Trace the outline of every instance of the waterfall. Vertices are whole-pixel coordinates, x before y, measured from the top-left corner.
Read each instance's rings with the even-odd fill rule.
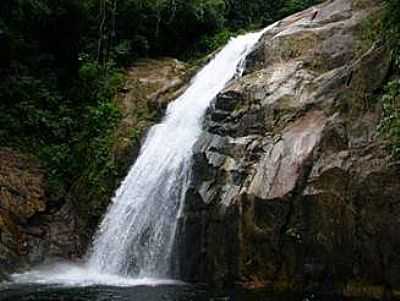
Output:
[[[46,265],[24,273],[12,275],[13,281],[21,283],[53,283],[71,286],[94,285],[114,285],[119,286],[170,283],[172,276],[171,264],[176,261],[173,257],[173,247],[180,208],[187,188],[191,167],[192,148],[201,133],[203,116],[212,101],[231,79],[242,74],[246,57],[260,38],[268,28],[260,32],[247,34],[234,38],[194,77],[185,93],[168,106],[166,115],[161,123],[152,127],[147,136],[138,158],[116,193],[98,229],[90,249],[83,264],[60,263]]]
[[[177,223],[178,212],[185,192],[191,167],[192,148],[201,132],[202,118],[211,102],[216,96],[235,75],[242,72],[245,58],[262,35],[263,32],[246,34],[232,39],[194,78],[185,93],[168,106],[166,115],[161,123],[151,128],[138,158],[118,190],[98,230],[88,255],[87,267],[98,272],[138,278],[146,277],[165,278],[170,277],[171,252]]]

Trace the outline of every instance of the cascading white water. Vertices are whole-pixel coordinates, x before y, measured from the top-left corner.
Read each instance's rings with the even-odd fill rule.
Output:
[[[233,39],[197,74],[184,94],[170,104],[163,122],[153,127],[149,132],[138,158],[117,192],[97,232],[92,247],[88,253],[86,263],[82,265],[61,264],[46,267],[21,274],[13,275],[13,281],[25,283],[59,283],[76,286],[96,284],[121,285],[138,285],[160,283],[158,279],[166,279],[171,277],[170,270],[172,248],[180,206],[185,192],[191,167],[192,148],[201,133],[202,118],[211,102],[233,77],[242,73],[245,59],[267,28],[260,32],[243,35]]]
[[[170,276],[170,260],[178,213],[181,201],[184,194],[189,173],[193,145],[196,141],[201,131],[201,124],[202,118],[208,106],[216,96],[235,75],[241,72],[242,65],[247,55],[263,33],[259,32],[243,35],[232,39],[220,53],[198,73],[185,93],[169,106],[163,122],[155,126],[150,130],[139,157],[120,187],[99,229],[93,244],[88,263],[89,268],[103,273],[116,274],[123,276],[152,277],[160,277],[165,278]]]

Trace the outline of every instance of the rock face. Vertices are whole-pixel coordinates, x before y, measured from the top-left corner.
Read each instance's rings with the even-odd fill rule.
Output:
[[[160,120],[168,104],[180,95],[186,88],[189,80],[191,72],[185,64],[175,59],[169,58],[157,59],[159,60],[150,59],[139,61],[127,71],[127,80],[124,87],[115,100],[123,113],[123,117],[116,131],[117,138],[114,147],[114,152],[116,156],[121,158],[121,161],[125,162],[125,168],[128,168],[134,161],[140,148],[140,143],[146,130]]]
[[[36,264],[50,257],[59,257],[70,258],[78,254],[82,251],[79,244],[80,240],[78,235],[76,214],[70,203],[56,203],[49,200],[46,194],[47,186],[45,172],[33,158],[2,147],[0,151],[0,268],[1,274],[13,271],[17,268],[25,267],[29,264]]]
[[[336,0],[327,2],[290,17],[271,26],[249,58],[245,76],[232,82],[216,99],[205,120],[205,131],[195,147],[192,178],[179,224],[176,248],[180,258],[180,274],[185,280],[207,282],[217,286],[230,285],[235,282],[285,287],[304,288],[314,283],[350,289],[355,282],[388,287],[400,287],[400,184],[400,164],[390,157],[376,131],[380,116],[379,106],[373,100],[387,77],[390,63],[388,52],[376,44],[367,45],[367,51],[360,52],[364,21],[379,13],[379,1]]]

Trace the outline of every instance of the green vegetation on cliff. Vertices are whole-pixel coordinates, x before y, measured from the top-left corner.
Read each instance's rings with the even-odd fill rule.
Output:
[[[389,139],[391,149],[396,157],[400,158],[400,7],[397,0],[386,0],[385,5],[385,16],[384,21],[385,37],[385,41],[389,48],[392,49],[392,72],[391,79],[386,86],[384,96],[382,97],[383,109],[383,119],[380,125],[380,132]]]

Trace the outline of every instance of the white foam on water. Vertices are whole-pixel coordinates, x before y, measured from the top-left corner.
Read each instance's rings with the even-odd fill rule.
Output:
[[[104,286],[126,287],[143,286],[149,286],[151,287],[169,285],[184,285],[184,282],[168,279],[146,278],[138,279],[103,273],[96,271],[87,269],[86,265],[82,265],[67,263],[56,263],[58,264],[46,265],[34,269],[34,270],[22,273],[13,274],[10,280],[15,284],[56,285],[54,286],[73,287]]]

